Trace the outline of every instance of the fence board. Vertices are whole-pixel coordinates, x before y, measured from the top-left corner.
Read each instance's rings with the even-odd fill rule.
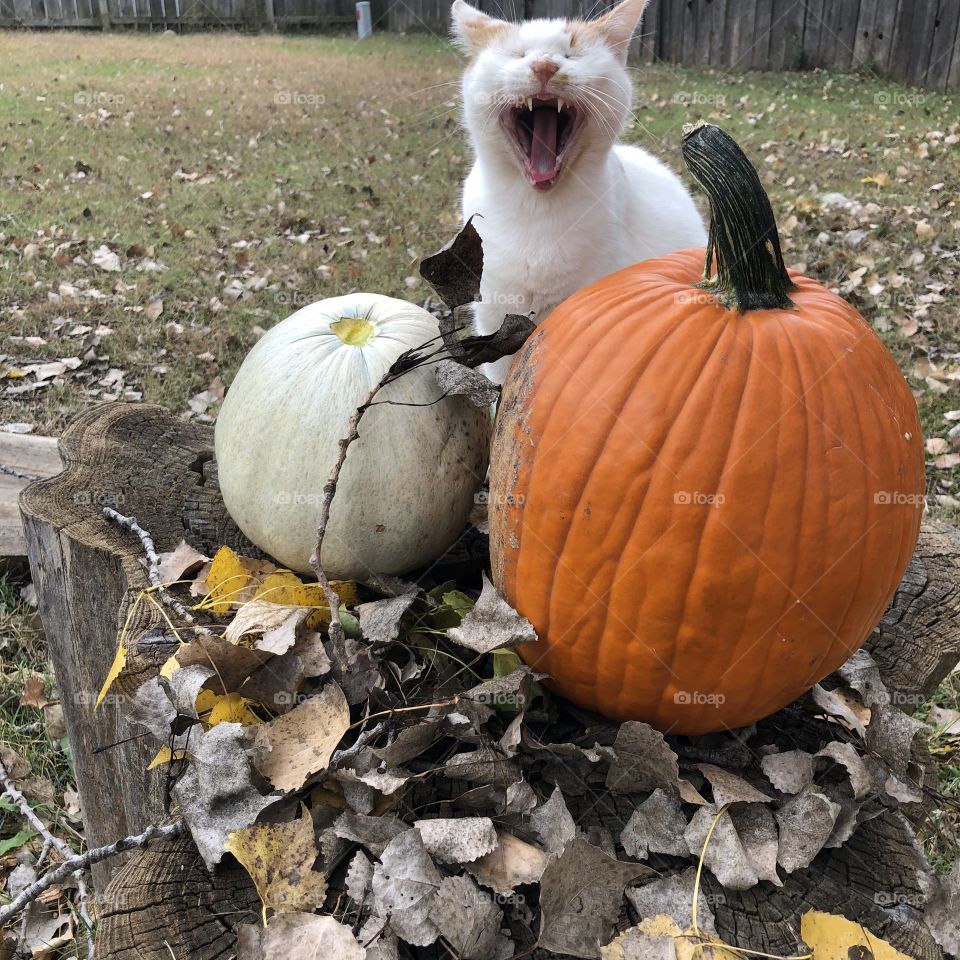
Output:
[[[960,59],[960,5],[954,0],[941,0],[934,29],[930,58],[924,83],[932,88],[944,88],[948,86],[952,62]]]
[[[662,61],[738,69],[777,70],[817,67],[840,71],[866,66],[878,75],[943,90],[960,90],[960,0],[652,0],[641,31],[631,44],[631,55],[645,62]],[[73,27],[99,25],[102,9],[112,23],[149,28],[180,24],[195,27],[265,27],[265,0],[0,0],[0,27]],[[442,36],[448,33],[451,0],[375,0],[374,18],[377,27],[397,31],[428,31]],[[582,17],[608,10],[616,0],[474,0],[483,11],[511,20],[538,17]],[[354,0],[274,0],[277,26],[347,24],[353,21]]]

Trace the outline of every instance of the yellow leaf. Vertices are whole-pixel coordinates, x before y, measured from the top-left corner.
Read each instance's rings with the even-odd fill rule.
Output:
[[[110,688],[125,667],[128,652],[123,642],[121,640],[116,655],[97,698],[96,707],[100,706]]]
[[[851,957],[863,953],[864,948],[875,960],[912,960],[907,955],[900,952],[887,942],[873,935],[861,924],[842,917],[811,910],[802,915],[801,922],[801,937],[812,949],[814,960],[847,960]]]
[[[303,806],[301,819],[291,823],[273,823],[254,824],[229,834],[225,848],[244,866],[254,883],[264,907],[264,920],[267,908],[279,912],[311,912],[322,905],[326,896],[327,881],[325,877],[311,868],[318,855],[312,819]]]
[[[892,180],[888,174],[882,172],[872,176],[863,178],[861,182],[865,184],[874,184],[878,187],[883,188],[891,186]]]
[[[276,604],[314,607],[316,611],[304,622],[308,628],[315,629],[329,621],[329,606],[320,584],[316,583],[305,584],[291,571],[277,571],[264,579],[257,589],[253,599],[267,600]],[[348,581],[331,581],[330,586],[345,605],[357,603],[358,599],[356,584]]]
[[[210,607],[215,614],[224,614],[228,612],[250,580],[251,574],[240,558],[228,547],[224,546],[219,549],[212,562],[206,582]]]
[[[151,770],[157,767],[171,762],[175,760],[181,760],[192,756],[184,750],[171,751],[169,747],[163,747],[158,752],[149,765],[147,769]]]
[[[170,656],[160,669],[159,675],[169,680],[176,671],[180,669],[180,665],[176,658],[176,654]]]
[[[246,726],[258,725],[262,722],[248,707],[249,701],[236,693],[230,693],[226,695],[218,695],[212,691],[202,690],[195,701],[198,714],[208,714],[206,721],[211,727],[226,722],[239,723]]]

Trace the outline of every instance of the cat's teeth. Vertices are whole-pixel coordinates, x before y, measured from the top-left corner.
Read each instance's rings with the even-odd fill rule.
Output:
[[[557,108],[558,114],[562,112],[563,102],[558,97],[557,102]]]
[[[527,101],[528,110],[531,112],[533,111],[533,98],[528,96]]]

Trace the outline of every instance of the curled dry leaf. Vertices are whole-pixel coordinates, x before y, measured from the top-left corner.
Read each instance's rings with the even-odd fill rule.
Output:
[[[164,552],[159,554],[160,560],[157,571],[160,582],[169,585],[181,580],[189,574],[197,571],[209,559],[184,541],[182,539],[173,551]]]
[[[224,632],[224,639],[235,644],[244,636],[259,635],[254,645],[257,650],[279,655],[291,649],[302,632],[303,625],[313,611],[307,607],[275,603],[261,599],[253,599],[241,606]]]
[[[254,744],[254,758],[256,767],[276,788],[286,792],[298,790],[310,776],[326,769],[332,755],[350,725],[349,708],[343,693],[335,683],[327,683],[318,695],[301,702],[289,712],[258,728]]]
[[[500,393],[500,388],[481,372],[451,359],[442,359],[435,364],[435,373],[438,385],[445,395],[463,395],[475,406],[481,408],[488,407],[496,403]]]
[[[775,812],[779,833],[778,861],[789,873],[808,866],[830,838],[841,810],[840,806],[809,785]]]
[[[491,819],[484,817],[459,817],[457,818],[440,818],[417,821],[414,826],[420,833],[425,849],[435,859],[445,863],[463,864],[474,861],[492,852],[497,847],[497,835]]]
[[[577,830],[574,820],[568,809],[560,787],[555,787],[551,797],[531,814],[530,823],[546,852],[553,857],[560,856],[567,845],[575,838]]]
[[[196,737],[191,744],[193,759],[172,790],[192,836],[207,866],[211,870],[222,859],[228,835],[252,824],[263,810],[278,800],[277,796],[262,796],[252,781],[252,770],[247,753],[248,739],[246,728],[234,723],[223,723]]]
[[[513,953],[512,945],[500,932],[500,925],[503,917],[502,912],[494,903],[489,894],[481,890],[469,876],[454,876],[443,880],[430,908],[430,918],[456,955],[463,960],[507,960]]]
[[[345,888],[348,895],[358,904],[362,904],[371,886],[374,866],[362,851],[357,851],[351,860],[345,880]]]
[[[717,807],[701,807],[696,813],[684,833],[691,857],[698,857],[706,844],[704,864],[724,887],[739,890],[749,889],[758,882],[758,874],[730,816],[729,810],[719,817],[707,844],[707,837],[717,813]]]
[[[419,832],[412,828],[404,831],[388,843],[375,869],[372,882],[373,900],[372,907],[376,914],[388,919],[391,929],[402,939],[413,946],[427,946],[435,941],[440,932],[430,918],[430,911],[442,879],[439,872],[425,849]]]
[[[386,599],[359,604],[356,609],[363,637],[371,644],[387,644],[393,642],[399,635],[401,618],[416,600],[419,594],[419,589],[414,587],[412,590]]]
[[[284,913],[272,918],[265,927],[258,924],[243,924],[238,927],[238,960],[365,960],[365,951],[347,926],[342,925],[332,917],[303,913]]]
[[[521,643],[535,641],[537,637],[532,625],[499,596],[494,586],[484,574],[481,594],[473,608],[466,615],[458,626],[447,630],[448,639],[477,653],[485,654],[499,648],[511,648]]]
[[[648,868],[638,864],[620,862],[584,840],[575,838],[560,857],[549,861],[540,880],[541,927],[539,944],[543,949],[584,958],[600,958],[600,946],[609,941],[616,921],[620,914],[625,886],[639,877],[653,874]]]
[[[647,724],[637,721],[629,721],[620,725],[613,747],[616,757],[608,771],[606,783],[608,789],[621,794],[651,792],[659,788],[670,789],[677,784],[679,777],[679,767],[677,755],[671,750],[662,734]]]
[[[761,768],[775,789],[786,794],[795,794],[814,781],[814,758],[812,754],[799,750],[793,750],[764,756],[761,760]]]
[[[375,857],[380,858],[389,843],[401,833],[409,829],[406,824],[391,816],[370,816],[346,811],[334,822],[333,830],[338,837],[361,844]]]
[[[621,843],[627,855],[640,860],[645,860],[650,852],[684,857],[690,852],[684,834],[687,827],[687,821],[681,810],[679,798],[676,793],[658,788],[636,808],[621,833]]]
[[[505,832],[498,832],[497,837],[498,841],[497,846],[491,853],[467,865],[467,869],[479,882],[501,894],[508,895],[519,885],[538,882],[548,862],[548,858],[540,849]]]
[[[431,256],[423,259],[420,265],[420,275],[432,286],[446,306],[451,310],[479,299],[481,278],[484,260],[482,239],[473,224],[471,217],[450,244]]]
[[[691,922],[696,868],[691,866],[685,870],[660,879],[655,879],[640,886],[627,888],[626,897],[640,918],[668,915],[682,928]],[[701,885],[698,896],[698,927],[709,933],[716,933],[714,916],[709,904],[709,897]]]
[[[315,841],[313,824],[308,811],[304,808],[300,819],[292,822],[253,824],[231,834],[226,842],[226,850],[234,855],[253,880],[264,907],[278,913],[309,912],[322,906],[326,896],[327,882],[325,877],[312,869],[319,854]]]
[[[769,802],[770,798],[752,786],[743,778],[712,764],[701,763],[697,765],[712,787],[714,804],[717,808],[732,803],[760,803]]]

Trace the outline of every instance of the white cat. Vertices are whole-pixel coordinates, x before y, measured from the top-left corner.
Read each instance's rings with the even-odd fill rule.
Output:
[[[648,0],[626,0],[595,21],[544,19],[514,24],[489,17],[461,0],[451,6],[455,38],[471,56],[462,84],[465,120],[476,159],[463,187],[462,218],[480,214],[474,222],[485,244],[480,304],[475,307],[476,324],[482,334],[496,331],[507,312],[531,314],[538,323],[559,303],[581,288],[632,263],[707,242],[702,218],[678,177],[645,150],[617,143],[630,113],[632,86],[625,63],[628,46]],[[486,367],[487,375],[501,384],[509,368],[510,357]]]

